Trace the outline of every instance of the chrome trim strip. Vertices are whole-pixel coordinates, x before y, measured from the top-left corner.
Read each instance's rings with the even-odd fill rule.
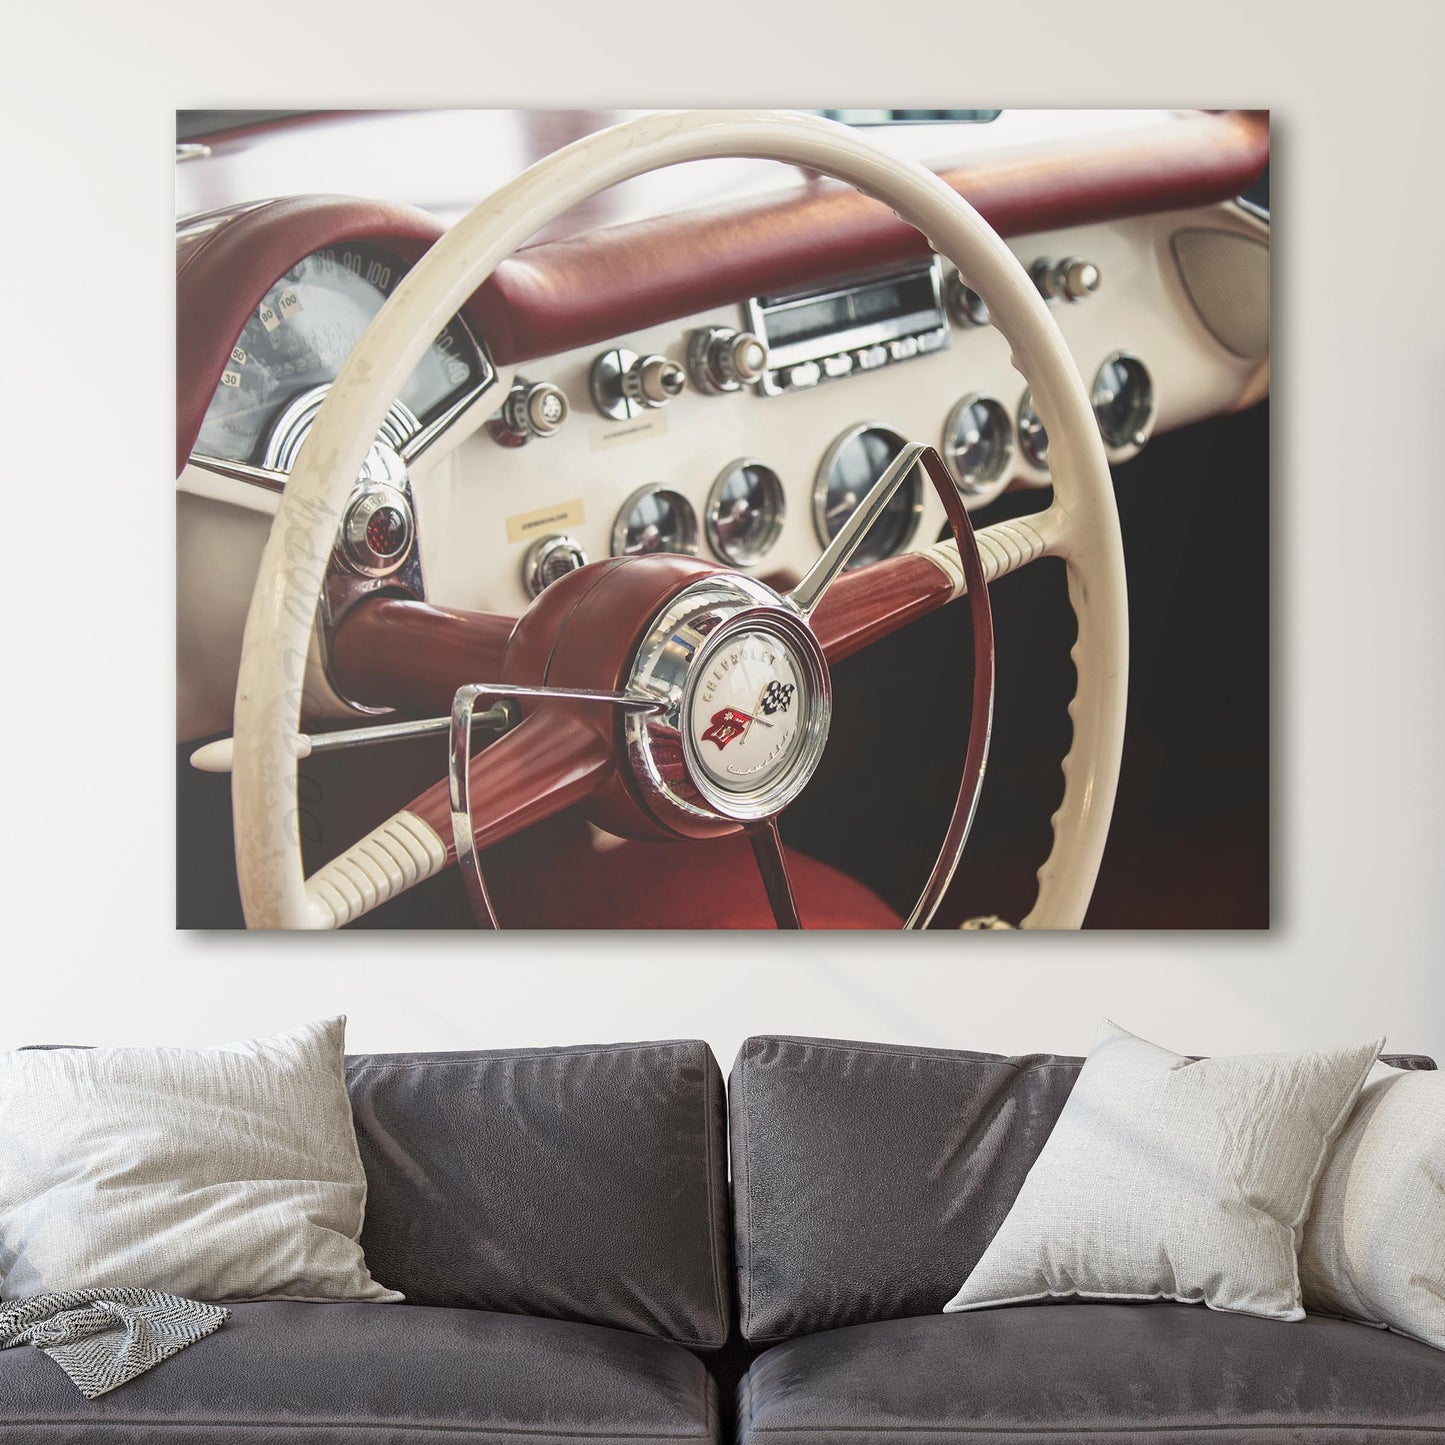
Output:
[[[482,339],[476,335],[462,313],[458,311],[450,324],[458,325],[474,347],[481,367],[481,377],[475,388],[464,394],[446,411],[426,425],[401,448],[402,457],[409,464],[418,457],[446,430],[472,409],[475,404],[497,381],[497,370]]]
[[[239,462],[216,458],[203,453],[193,452],[187,460],[190,464],[223,476],[262,487],[277,494],[284,493],[288,474]]]

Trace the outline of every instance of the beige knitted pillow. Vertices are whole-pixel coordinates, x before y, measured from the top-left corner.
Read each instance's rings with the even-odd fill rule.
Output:
[[[1331,1153],[1306,1224],[1299,1264],[1305,1309],[1381,1325],[1445,1349],[1445,1072],[1399,1071],[1380,1064],[1373,1072]]]
[[[343,1017],[220,1048],[71,1048],[0,1053],[0,1300],[96,1287],[136,1286],[202,1299],[400,1300],[401,1296],[372,1281],[358,1243],[367,1191],[346,1091],[343,1061]]]
[[[1336,1050],[1189,1060],[1104,1022],[1065,1107],[1000,1229],[946,1311],[1058,1297],[1202,1301],[1211,1308],[1295,1321],[1303,1316],[1296,1260],[1300,1231],[1330,1145],[1349,1112],[1384,1040]]]

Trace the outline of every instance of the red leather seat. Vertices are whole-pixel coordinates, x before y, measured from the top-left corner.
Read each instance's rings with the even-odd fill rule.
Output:
[[[576,821],[566,820],[536,828],[485,856],[483,866],[501,924],[506,928],[772,929],[775,925],[748,842],[741,835],[707,842],[617,841],[600,837]],[[839,870],[790,849],[786,856],[803,926],[828,929],[895,929],[902,920],[879,896]]]

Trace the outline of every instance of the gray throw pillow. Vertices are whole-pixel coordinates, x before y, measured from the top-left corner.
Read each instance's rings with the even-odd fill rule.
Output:
[[[1330,1145],[1342,1126],[1384,1040],[1336,1050],[1189,1060],[1104,1022],[1063,1110],[1003,1224],[946,1311],[1061,1297],[1202,1301],[1211,1308],[1287,1320],[1303,1318],[1297,1260],[1300,1232]]]
[[[260,1040],[209,1049],[131,1047],[0,1052],[0,1299],[11,1300],[45,1292],[131,1286],[213,1301],[267,1299],[395,1301],[402,1297],[372,1280],[358,1244],[367,1192],[346,1091],[343,1061],[344,1018],[335,1018]]]
[[[1399,1071],[1381,1064],[1373,1071],[1330,1156],[1305,1227],[1299,1262],[1305,1309],[1338,1315],[1393,1330],[1445,1349],[1445,1072]]]

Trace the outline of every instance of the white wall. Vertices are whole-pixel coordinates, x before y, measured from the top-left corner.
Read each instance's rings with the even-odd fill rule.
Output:
[[[706,1037],[725,1068],[750,1033],[789,1032],[1013,1052],[1084,1052],[1102,1015],[1182,1052],[1241,1052],[1347,1041],[1383,1033],[1397,1049],[1433,1051],[1445,1062],[1445,985],[1433,961],[1414,951],[1384,959],[1385,942],[1368,953],[1290,947],[1278,938],[1153,936],[1099,939],[929,938],[914,946],[814,939],[782,949],[751,934],[704,946],[676,935],[662,949],[576,939],[497,949],[488,937],[445,948],[372,935],[321,949],[256,946],[254,940],[193,940],[152,960],[141,975],[82,962],[22,988],[0,1028],[0,1047],[38,1040],[81,1042],[214,1042],[277,1030],[306,1018],[346,1011],[352,1049],[462,1048],[686,1036]]]
[[[28,54],[66,56],[64,75],[16,69],[6,182],[24,196],[4,236],[9,707],[3,726],[7,955],[0,965],[0,1047],[37,1039],[219,1041],[345,1010],[359,1049],[487,1045],[687,1034],[709,1038],[725,1064],[747,1032],[776,1029],[1001,1049],[1083,1049],[1101,1013],[1183,1050],[1226,1052],[1387,1033],[1395,1046],[1445,1053],[1445,764],[1441,762],[1445,287],[1437,264],[1445,228],[1431,141],[1439,137],[1440,9],[1393,2],[1350,25],[1299,27],[1288,10],[1216,0],[1206,12],[1120,1],[1090,30],[1076,6],[1044,2],[986,12],[900,2],[888,17],[920,42],[890,51],[830,4],[825,25],[804,6],[734,6],[702,56],[671,53],[683,31],[640,26],[628,37],[626,64],[593,64],[618,45],[609,7],[552,7],[567,52],[484,42],[477,6],[432,7],[430,29],[385,23],[380,3],[333,9],[257,1],[238,26],[232,12],[176,9],[139,29],[124,11],[96,7],[82,28],[65,7],[40,8]],[[1267,935],[903,940],[245,939],[178,936],[173,930],[171,216],[173,106],[364,103],[1263,103],[1275,107],[1275,929]],[[447,38],[435,16],[449,8],[467,41]],[[1221,571],[1228,569],[1228,529],[1249,519],[1221,518]]]

